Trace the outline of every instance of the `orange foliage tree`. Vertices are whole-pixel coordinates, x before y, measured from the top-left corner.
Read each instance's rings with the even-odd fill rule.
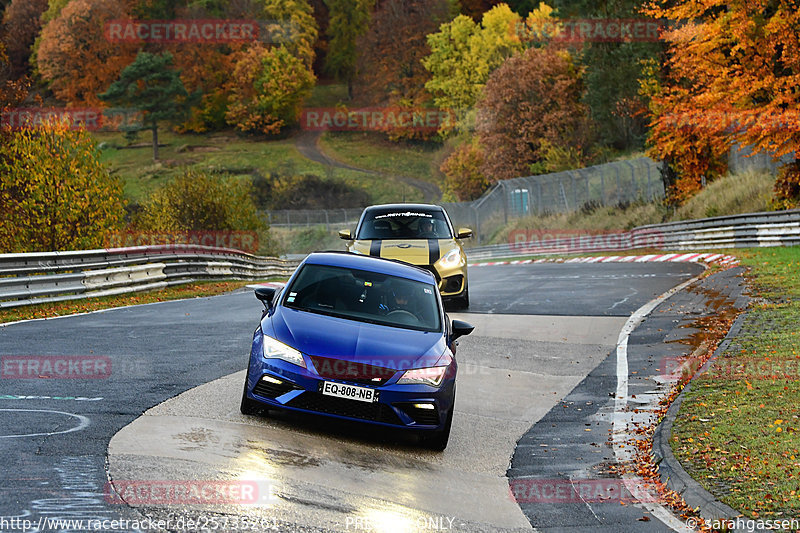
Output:
[[[309,97],[316,78],[301,58],[295,56],[282,46],[275,48],[266,48],[257,44],[238,54],[231,80],[228,87],[230,101],[226,115],[228,123],[243,131],[277,134],[285,127],[296,122],[300,114],[304,100]]]
[[[478,105],[477,134],[480,144],[485,150],[485,159],[482,169],[491,182],[530,175],[535,165],[545,162],[549,146],[569,148],[578,153],[585,151],[591,137],[588,109],[581,101],[584,89],[580,73],[568,52],[550,46],[543,48],[530,48],[522,54],[509,58],[490,76]]]
[[[653,154],[673,159],[681,180],[699,181],[704,174],[707,179],[725,170],[719,162],[733,143],[752,146],[754,151],[768,153],[775,157],[800,152],[800,133],[796,112],[800,105],[800,13],[793,0],[749,0],[745,2],[676,0],[653,0],[646,11],[650,16],[676,21],[675,27],[664,35],[668,45],[668,58],[651,101]],[[776,187],[776,199],[779,207],[791,207],[800,203],[800,165],[796,160],[782,169]]]
[[[37,54],[37,65],[42,78],[47,81],[56,96],[71,105],[101,105],[97,94],[104,91],[118,78],[121,71],[135,59],[137,46],[133,43],[108,41],[104,33],[106,21],[127,18],[125,4],[118,0],[72,0],[60,11],[59,15],[43,28]]]
[[[3,14],[3,23],[5,31],[4,40],[7,44],[7,52],[12,68],[13,77],[19,77],[27,73],[29,69],[28,61],[31,54],[31,47],[41,29],[40,17],[48,6],[47,0],[12,0]]]

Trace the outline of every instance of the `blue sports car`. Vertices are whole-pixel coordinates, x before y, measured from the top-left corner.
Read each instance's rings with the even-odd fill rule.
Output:
[[[424,444],[433,449],[442,450],[447,446],[453,414],[457,365],[454,354],[457,338],[472,332],[473,326],[457,320],[450,322],[444,311],[436,280],[431,272],[402,262],[346,253],[328,252],[310,254],[301,264],[283,289],[258,288],[255,295],[266,305],[263,317],[255,332],[241,403],[241,413],[254,414],[264,409],[280,409],[315,413],[335,418],[362,421],[381,426],[406,428],[418,432]]]

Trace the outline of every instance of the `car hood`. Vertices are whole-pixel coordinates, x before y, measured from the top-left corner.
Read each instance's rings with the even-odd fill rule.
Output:
[[[308,355],[356,362],[399,370],[433,366],[447,348],[442,332],[425,332],[365,323],[281,307],[278,312],[262,320],[262,329],[264,333]]]
[[[358,253],[386,258],[399,260],[416,265],[432,265],[442,257],[458,246],[454,239],[418,239],[394,240],[355,240],[349,249]]]

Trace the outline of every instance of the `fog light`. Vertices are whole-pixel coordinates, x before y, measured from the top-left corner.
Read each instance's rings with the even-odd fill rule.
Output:
[[[262,377],[262,381],[264,381],[278,385],[283,384],[283,381],[267,375],[266,375]]]
[[[413,404],[414,408],[431,410],[435,409],[435,405],[428,403],[417,403]]]

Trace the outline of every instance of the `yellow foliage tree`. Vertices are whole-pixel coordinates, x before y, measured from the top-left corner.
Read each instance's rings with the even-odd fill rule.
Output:
[[[85,131],[71,130],[68,124],[50,123],[39,128],[11,132],[0,148],[0,253],[88,249],[102,247],[107,234],[119,228],[124,216],[124,203],[121,185],[99,161],[95,143]]]

